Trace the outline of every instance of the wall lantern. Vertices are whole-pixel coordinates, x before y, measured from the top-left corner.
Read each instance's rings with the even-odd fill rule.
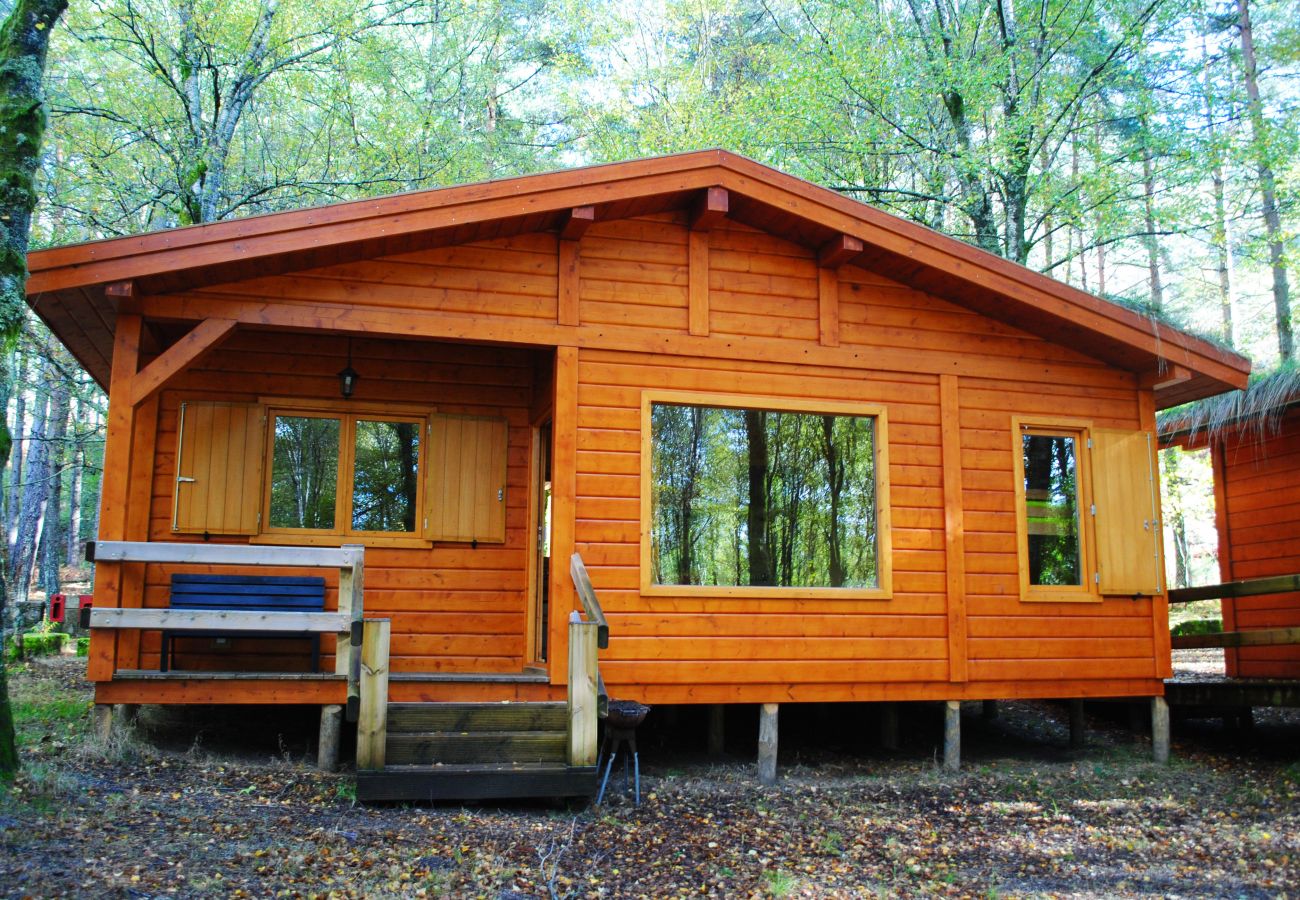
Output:
[[[342,397],[346,399],[350,398],[353,394],[359,375],[352,367],[352,342],[350,337],[347,344],[347,366],[337,373]]]

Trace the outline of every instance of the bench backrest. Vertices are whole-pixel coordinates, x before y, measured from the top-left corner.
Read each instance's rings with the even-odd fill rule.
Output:
[[[321,577],[250,576],[236,575],[174,574],[171,579],[171,607],[178,609],[230,609],[296,611],[324,610],[325,580]]]

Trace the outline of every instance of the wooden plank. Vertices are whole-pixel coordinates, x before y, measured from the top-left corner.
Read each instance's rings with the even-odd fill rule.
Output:
[[[689,271],[688,318],[690,335],[707,336],[710,331],[710,233],[706,230],[691,230],[688,240],[688,265]]]
[[[391,621],[384,619],[374,619],[365,621],[361,651],[360,708],[357,724],[358,729],[356,762],[358,770],[376,770],[384,768],[387,737],[389,650],[391,634]]]
[[[556,397],[553,424],[551,557],[553,561],[567,559],[575,552],[578,394],[578,352],[576,348],[561,347],[556,350]],[[552,683],[563,683],[566,666],[568,639],[567,624],[569,611],[576,609],[576,596],[571,578],[562,565],[550,567],[550,587],[549,660]]]
[[[958,376],[941,375],[940,385],[945,531],[945,562],[947,586],[949,680],[956,683],[967,680],[967,639],[965,529],[962,484],[961,438]]]
[[[132,453],[127,501],[126,530],[123,535],[132,540],[140,540],[148,538],[151,484],[149,476],[153,469],[158,428],[159,402],[155,397],[140,405],[136,412],[133,434]],[[121,566],[118,606],[137,607],[143,606],[146,574],[145,566],[139,563],[129,563]],[[117,636],[116,668],[137,668],[140,664],[140,632],[128,631]]]
[[[580,322],[580,279],[579,275],[580,259],[580,245],[578,241],[570,240],[558,240],[557,303],[557,321],[560,326],[578,326]]]
[[[1210,599],[1223,599],[1249,597],[1270,594],[1300,591],[1300,574],[1244,580],[1215,585],[1177,589],[1169,591],[1169,603],[1187,603]]]
[[[106,539],[94,542],[92,562],[148,562],[174,564],[276,566],[299,568],[330,568],[353,567],[361,562],[363,551],[349,548],[193,543],[137,542]]]
[[[1215,634],[1175,636],[1171,638],[1172,649],[1191,649],[1300,644],[1300,627],[1291,627],[1227,632]]]
[[[122,678],[96,685],[96,703],[194,704],[277,705],[304,704],[341,704],[345,699],[346,683],[339,679],[328,680],[238,679],[204,678],[201,673],[185,673],[194,677],[172,681],[160,681],[144,678]]]
[[[818,272],[819,282],[819,341],[823,346],[834,347],[839,346],[840,340],[839,280],[837,272],[831,268],[820,268]]]
[[[227,631],[336,633],[346,631],[350,625],[350,615],[326,612],[286,612],[231,610],[202,610],[142,609],[96,607],[91,612],[91,628],[142,629],[177,631]]]
[[[1093,489],[1096,509],[1094,522],[1100,593],[1107,595],[1157,595],[1162,588],[1160,523],[1157,516],[1158,470],[1155,459],[1154,433],[1147,431],[1126,431],[1096,428],[1091,431]]]
[[[165,387],[167,383],[184,370],[195,365],[233,332],[238,324],[232,319],[210,318],[201,322],[138,373],[133,381],[131,399],[132,405],[138,405]]]
[[[597,692],[598,671],[597,664],[597,627],[595,623],[582,622],[575,610],[569,619],[568,698],[568,763],[573,766],[595,765],[597,754],[597,721],[598,717]]]

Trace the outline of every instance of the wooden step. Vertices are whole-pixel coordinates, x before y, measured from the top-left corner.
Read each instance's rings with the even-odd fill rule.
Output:
[[[542,797],[589,797],[595,794],[597,779],[596,767],[575,767],[551,764],[535,765],[489,765],[389,766],[379,772],[360,772],[357,776],[357,798],[363,802],[465,800]]]
[[[564,763],[567,753],[567,734],[562,731],[517,731],[461,732],[436,731],[432,732],[417,732],[389,733],[386,742],[386,765],[481,764]]]
[[[563,731],[568,727],[566,705],[562,703],[509,702],[505,703],[389,703],[387,717],[388,733],[427,732],[484,732]]]

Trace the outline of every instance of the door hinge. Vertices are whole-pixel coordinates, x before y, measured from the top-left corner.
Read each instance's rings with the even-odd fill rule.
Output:
[[[1097,511],[1095,502],[1094,504],[1090,504],[1090,514],[1095,517]]]
[[[1094,572],[1094,583],[1099,585],[1100,581],[1100,575],[1099,571]]]

